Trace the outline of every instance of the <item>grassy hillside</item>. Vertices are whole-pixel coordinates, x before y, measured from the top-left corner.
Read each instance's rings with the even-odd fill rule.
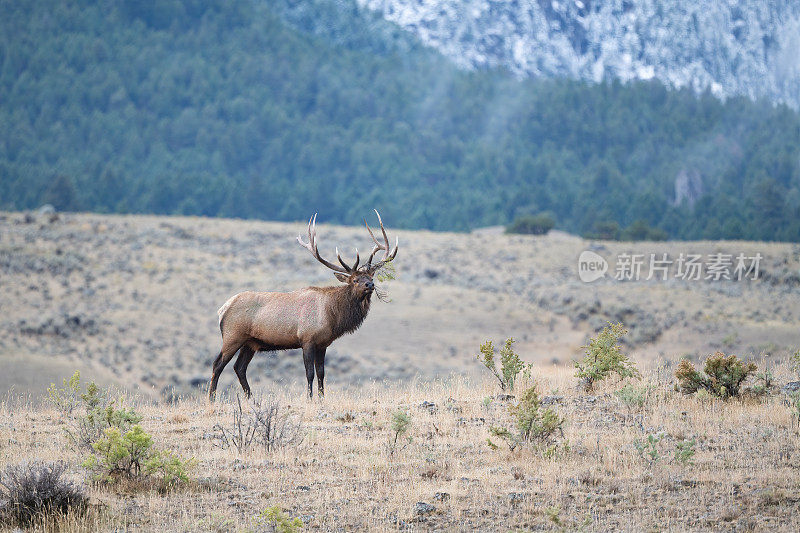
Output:
[[[141,424],[158,446],[198,460],[188,485],[164,492],[133,483],[89,485],[91,509],[87,516],[63,521],[61,531],[273,531],[274,524],[258,517],[266,509],[277,508],[288,518],[300,518],[306,531],[510,530],[517,531],[796,531],[800,526],[800,495],[797,424],[778,396],[747,402],[700,399],[674,392],[666,374],[646,370],[643,380],[651,388],[643,407],[631,410],[612,394],[620,385],[605,385],[591,395],[577,392],[572,372],[567,368],[549,369],[536,366],[534,376],[549,406],[565,417],[564,434],[555,437],[556,454],[547,454],[547,446],[530,444],[511,451],[488,431],[492,425],[511,425],[508,407],[517,401],[498,397],[499,388],[489,382],[448,379],[431,384],[374,385],[360,388],[332,388],[324,402],[307,402],[302,386],[269,392],[301,428],[302,440],[270,452],[251,450],[241,453],[215,446],[215,424],[232,427],[232,405],[187,401],[168,406],[133,405],[144,417]],[[68,477],[82,483],[86,473],[78,465],[86,454],[69,446],[61,428],[61,416],[51,409],[0,403],[0,468],[28,459],[65,460],[70,465]],[[410,425],[393,448],[392,418],[399,409],[410,416]],[[677,445],[693,442],[689,460],[676,460]],[[658,438],[654,455],[636,448],[651,435]],[[785,366],[776,371],[781,380],[788,376]],[[497,450],[487,445],[487,437],[497,442]]]
[[[800,346],[800,257],[797,245],[742,242],[598,243],[556,232],[546,236],[517,236],[487,233],[462,234],[396,230],[392,218],[384,217],[391,235],[400,237],[396,281],[382,284],[392,302],[375,302],[362,328],[338,340],[328,349],[326,382],[332,390],[350,383],[388,380],[433,379],[454,374],[476,375],[475,355],[481,342],[514,337],[524,360],[541,364],[567,364],[579,354],[588,337],[609,321],[621,321],[629,327],[628,347],[639,359],[670,366],[685,355],[696,359],[720,349],[758,360],[779,361]],[[151,397],[167,400],[177,395],[204,394],[211,363],[221,344],[216,310],[232,295],[245,290],[283,291],[338,282],[294,240],[305,225],[205,218],[63,214],[59,216],[0,213],[0,364],[15,371],[0,373],[0,396],[12,387],[23,394],[25,382],[40,392],[53,378],[53,368],[77,368],[91,376],[138,388]],[[617,281],[612,277],[619,254],[667,254],[674,260],[682,253],[711,254],[762,254],[759,281],[686,281],[672,277],[668,280]],[[303,363],[298,351],[256,355],[249,373],[255,391],[274,384],[290,384],[303,379]],[[363,227],[330,226],[320,217],[319,244],[322,253],[368,248],[369,236]],[[609,277],[587,285],[578,279],[577,264],[580,253],[591,248],[609,261]],[[221,388],[238,383],[230,366],[222,375]]]
[[[736,98],[721,102],[707,94],[668,90],[657,83],[586,85],[573,81],[516,80],[504,72],[461,72],[385,22],[349,2],[290,2],[159,0],[140,2],[38,0],[0,3],[0,180],[0,209],[25,209],[51,201],[58,209],[130,213],[158,213],[294,220],[316,210],[324,220],[349,224],[375,205],[400,227],[457,230],[504,223],[524,214],[552,212],[559,228],[576,233],[613,236],[638,221],[664,230],[670,238],[730,238],[800,241],[800,116],[788,108]]]

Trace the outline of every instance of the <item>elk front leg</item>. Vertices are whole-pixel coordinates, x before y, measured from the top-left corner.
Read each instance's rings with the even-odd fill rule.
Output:
[[[303,348],[303,358],[305,367],[308,386],[308,394],[310,399],[313,398],[313,394],[314,366],[315,358],[317,350],[315,346],[307,346]]]
[[[315,352],[315,356],[314,363],[315,363],[316,375],[318,383],[318,394],[320,398],[324,398],[324,366],[326,351],[325,347]]]

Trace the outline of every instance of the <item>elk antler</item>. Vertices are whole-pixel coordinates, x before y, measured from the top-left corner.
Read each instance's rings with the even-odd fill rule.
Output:
[[[398,250],[399,240],[397,236],[394,248],[390,251],[388,236],[383,225],[381,217],[377,210],[374,210],[378,218],[384,242],[383,244],[378,241],[364,218],[364,222],[367,229],[375,244],[366,264],[365,268],[367,271],[374,272],[387,263],[393,260]],[[385,251],[384,256],[379,262],[372,266],[372,261],[376,253],[381,250]]]
[[[301,234],[297,237],[297,241],[305,248],[310,251],[313,256],[321,263],[328,268],[336,272],[344,274],[351,274],[356,270],[360,262],[360,257],[356,248],[356,259],[353,266],[348,266],[339,254],[338,247],[336,250],[336,255],[341,267],[329,262],[321,257],[317,247],[316,238],[316,221],[317,213],[309,220],[308,229],[308,233],[309,243],[303,242]]]

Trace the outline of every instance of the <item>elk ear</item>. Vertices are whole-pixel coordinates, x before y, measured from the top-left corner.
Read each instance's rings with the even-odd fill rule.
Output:
[[[349,279],[348,275],[336,272],[334,272],[334,276],[340,281],[344,283],[347,283]]]

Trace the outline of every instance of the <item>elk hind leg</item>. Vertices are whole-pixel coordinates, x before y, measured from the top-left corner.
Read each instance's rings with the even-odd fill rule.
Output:
[[[217,386],[219,377],[224,368],[230,361],[242,345],[240,344],[230,344],[223,342],[223,347],[219,354],[216,358],[212,366],[212,376],[209,387],[209,401],[213,403],[215,399]]]
[[[243,345],[239,351],[239,354],[235,363],[234,364],[234,369],[236,373],[245,395],[249,398],[251,395],[251,390],[246,377],[246,373],[248,366],[252,359],[255,353],[254,349],[247,345]]]

